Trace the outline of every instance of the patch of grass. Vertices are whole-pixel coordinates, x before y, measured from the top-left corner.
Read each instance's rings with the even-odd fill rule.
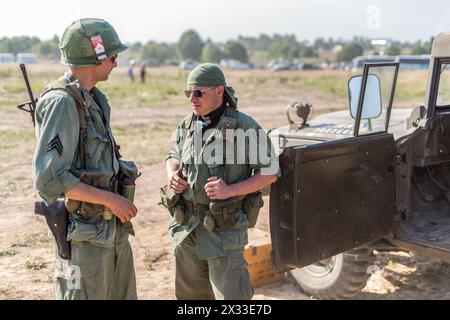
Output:
[[[43,269],[47,267],[47,263],[40,260],[41,259],[35,258],[30,258],[26,260],[25,267],[29,270],[39,270]]]
[[[318,93],[323,92],[342,98],[347,98],[347,81],[353,74],[349,72],[324,70],[314,71],[299,71],[271,72],[267,70],[238,71],[226,70],[228,83],[235,87],[238,96],[250,96],[250,100],[272,98],[276,99],[285,94],[284,88],[289,88],[298,91],[313,90]],[[107,96],[113,108],[141,107],[158,108],[176,106],[186,102],[183,92],[186,85],[186,79],[189,72],[173,67],[164,67],[162,68],[148,68],[148,74],[147,83],[130,82],[126,74],[126,68],[119,68],[113,72],[107,82],[101,82],[97,85]],[[9,79],[0,85],[0,107],[13,107],[28,98],[20,71],[6,67],[0,69],[0,79]],[[423,99],[427,80],[427,72],[400,71],[398,82],[396,100],[412,100]],[[50,65],[44,67],[40,66],[30,67],[28,72],[34,94],[36,97],[46,84],[62,75],[64,68]]]
[[[15,129],[0,130],[0,163],[7,164],[14,163],[15,165],[30,164],[33,156],[35,144],[35,135],[31,123],[30,124],[30,128],[26,130],[13,130]]]
[[[35,142],[35,136],[34,131],[30,130],[24,131],[20,131],[6,130],[0,131],[0,141],[2,141],[2,144],[0,146],[0,152],[3,148],[7,149],[18,146],[16,145],[26,143]]]
[[[9,82],[3,85],[3,90],[4,90],[9,93],[21,93],[26,91],[25,84],[23,83],[13,82]]]
[[[168,151],[172,144],[171,139],[172,132],[175,130],[176,125],[172,126],[150,125],[139,125],[141,126],[130,127],[125,129],[114,125],[113,132],[116,140],[121,147],[121,153],[127,158],[132,159],[136,162],[141,164],[150,165],[163,161],[164,157]]]
[[[261,77],[243,77],[238,79],[239,83],[244,84],[255,84],[259,85],[267,83],[269,79]]]
[[[5,287],[0,287],[0,294],[3,295],[7,295],[9,293],[10,289],[11,288]]]
[[[36,278],[34,278],[30,281],[35,284],[46,282],[46,281],[41,280],[43,279]]]
[[[281,78],[277,78],[279,84],[285,84],[289,82],[289,79],[286,77],[279,77]]]
[[[241,87],[249,87],[246,91],[253,90],[257,92],[266,89],[269,91],[264,93],[264,97],[268,94],[275,97],[279,96],[278,92],[274,92],[276,87],[286,87],[301,91],[313,89],[313,90],[326,92],[329,94],[334,94],[340,97],[347,97],[347,82],[351,74],[344,72],[316,71],[312,72],[298,71],[294,71],[290,72],[282,72],[278,73],[258,72],[247,77],[243,77],[238,80],[242,85]]]
[[[153,259],[150,253],[146,250],[145,253],[144,261],[145,269],[148,271],[152,271],[154,270],[152,260]]]
[[[0,257],[7,256],[13,256],[17,254],[17,251],[14,249],[8,249],[0,252]]]
[[[0,107],[5,110],[15,110],[19,111],[16,106],[21,103],[24,102],[19,99],[12,99],[6,98],[2,96],[1,98],[0,96]]]
[[[13,248],[16,247],[31,247],[35,246],[39,244],[46,243],[49,241],[45,234],[43,233],[34,233],[27,236],[26,237],[23,241],[20,241],[10,246]]]
[[[126,130],[127,129],[123,126],[122,126],[115,124],[111,123],[111,129],[114,134],[115,138],[117,135],[124,134],[125,134]]]
[[[13,72],[12,73],[12,69],[8,68],[9,69],[0,69],[0,79],[5,78],[7,78],[11,76]]]
[[[182,99],[184,99],[183,91],[185,87],[185,79],[178,74],[173,72],[165,73],[167,72],[159,72],[149,77],[147,83],[143,84],[136,82],[124,81],[122,74],[114,74],[107,83],[99,83],[98,87],[107,95],[113,108],[122,108],[131,106],[144,107],[162,107],[175,104]]]
[[[423,74],[422,76],[418,76],[413,78],[406,76],[399,76],[397,84],[395,97],[394,104],[396,100],[397,101],[408,100],[415,100],[424,101],[427,82],[427,77]]]
[[[334,94],[342,98],[347,98],[348,94],[347,87],[347,83],[348,79],[351,75],[344,73],[335,73],[323,74],[316,75],[313,73],[309,74],[295,77],[287,84],[294,88],[302,89],[303,88],[312,88],[319,91],[323,91],[332,94]]]
[[[146,268],[147,271],[151,271],[155,270],[153,266],[153,265],[168,255],[167,251],[166,253],[165,251],[155,256],[153,256],[147,251],[146,250],[144,261]]]

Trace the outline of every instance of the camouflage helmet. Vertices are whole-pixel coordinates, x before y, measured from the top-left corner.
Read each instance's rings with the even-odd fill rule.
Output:
[[[101,19],[87,18],[74,21],[68,26],[64,32],[60,42],[61,62],[66,65],[77,67],[98,65],[103,60],[120,53],[129,48],[121,42],[115,30],[109,23]]]

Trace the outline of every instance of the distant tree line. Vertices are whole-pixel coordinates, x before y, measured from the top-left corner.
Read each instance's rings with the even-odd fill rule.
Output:
[[[55,60],[60,58],[59,47],[59,38],[56,34],[52,39],[41,41],[38,37],[21,36],[8,38],[6,37],[0,38],[0,53],[10,53],[14,54],[26,52],[37,53],[41,57],[46,59],[50,59]]]
[[[248,63],[251,56],[256,53],[260,53],[268,59],[280,58],[289,60],[294,59],[311,58],[318,57],[321,53],[337,50],[336,58],[337,62],[349,61],[355,57],[362,55],[367,50],[376,51],[367,37],[355,37],[350,41],[345,41],[341,39],[323,38],[318,38],[311,42],[297,40],[295,35],[285,35],[275,34],[271,36],[264,34],[254,37],[239,36],[237,40],[229,40],[224,43],[216,43],[209,39],[203,40],[197,32],[191,29],[184,32],[177,43],[169,43],[150,41],[144,44],[138,42],[130,44],[129,55],[145,61],[152,61],[156,64],[167,63],[171,61],[191,59],[196,61],[211,62],[219,62],[223,59],[233,59]],[[59,39],[56,34],[52,39],[42,41],[38,38],[25,36],[7,38],[7,37],[0,38],[0,52],[16,54],[22,52],[33,52],[46,59],[59,60]],[[426,54],[431,52],[432,39],[426,42],[418,41],[414,43],[393,41],[385,50],[384,55],[396,55],[406,52],[413,54]]]

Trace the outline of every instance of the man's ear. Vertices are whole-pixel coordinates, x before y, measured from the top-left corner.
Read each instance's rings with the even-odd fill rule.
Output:
[[[218,85],[220,86],[217,86],[215,90],[216,90],[216,95],[221,96],[225,95],[224,94],[224,91],[225,89],[223,85]]]

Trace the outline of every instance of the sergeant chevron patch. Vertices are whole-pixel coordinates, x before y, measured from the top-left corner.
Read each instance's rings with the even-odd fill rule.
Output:
[[[63,146],[59,137],[59,135],[58,135],[52,139],[47,145],[46,153],[47,151],[47,153],[54,149],[58,152],[61,157],[63,150]]]

